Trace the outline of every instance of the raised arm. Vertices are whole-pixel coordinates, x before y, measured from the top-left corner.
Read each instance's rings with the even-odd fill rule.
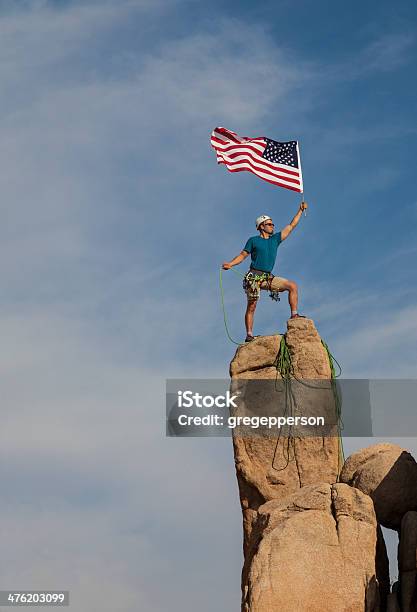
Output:
[[[281,241],[285,240],[297,225],[299,223],[302,213],[308,206],[306,202],[301,202],[300,207],[297,213],[292,220],[289,225],[285,226],[281,232]]]
[[[249,254],[247,251],[243,250],[242,249],[241,253],[229,262],[224,262],[221,267],[225,270],[227,270],[236,265],[240,264]]]

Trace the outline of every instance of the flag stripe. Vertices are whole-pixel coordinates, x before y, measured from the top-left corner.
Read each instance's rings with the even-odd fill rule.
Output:
[[[272,169],[268,167],[247,155],[239,155],[235,154],[232,159],[230,156],[222,156],[226,163],[227,164],[233,165],[240,162],[245,161],[252,167],[271,175],[276,176],[283,179],[288,181],[299,185],[300,183],[299,179],[289,176],[282,172],[278,169]]]
[[[238,149],[244,147],[252,150],[262,155],[266,147],[266,143],[260,143],[242,142],[244,143],[228,144],[224,144],[220,143],[214,148],[224,151],[226,151],[234,149]]]
[[[244,141],[248,140],[253,141],[257,141],[265,142],[265,138],[263,137],[252,138],[242,137],[238,137],[237,133],[230,131],[225,128],[217,127],[213,132],[213,134],[221,135],[227,139],[229,138],[229,135],[231,135],[238,141]]]
[[[228,137],[221,133],[214,131],[212,134],[211,139],[216,141],[220,144],[229,144],[232,142],[237,145],[242,144],[248,144],[261,145],[265,146],[266,144],[265,138],[261,137],[252,139],[244,138],[240,138],[235,135],[232,137]]]
[[[287,185],[282,182],[264,177],[259,177],[266,181],[274,185],[284,187],[291,190],[298,192],[300,192],[300,189],[289,185]],[[248,169],[246,168],[229,168],[227,169],[231,172],[238,172],[245,171]],[[225,162],[220,160],[219,164],[225,164]],[[254,172],[252,173],[256,174],[258,173]]]
[[[244,159],[233,162],[228,161],[224,161],[228,168],[233,167],[244,167],[249,170],[253,172],[262,178],[268,177],[271,179],[277,180],[287,185],[291,185],[295,187],[300,185],[300,181],[296,179],[292,179],[275,173],[272,173],[258,166],[249,160],[244,157],[242,158]]]
[[[226,140],[233,141],[238,143],[242,141],[242,138],[240,137],[235,133],[230,131],[223,128],[220,130],[218,127],[212,134],[217,133],[218,135],[223,136]]]

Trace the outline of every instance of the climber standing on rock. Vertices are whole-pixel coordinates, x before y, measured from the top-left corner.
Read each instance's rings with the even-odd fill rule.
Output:
[[[297,312],[298,300],[298,290],[296,282],[272,274],[272,270],[275,264],[278,247],[282,241],[286,239],[298,224],[303,212],[308,206],[306,202],[302,202],[297,213],[289,224],[283,228],[280,232],[274,233],[274,224],[271,217],[267,215],[261,215],[256,220],[256,228],[260,235],[253,236],[248,239],[241,253],[229,262],[223,262],[222,267],[225,271],[240,263],[251,254],[251,266],[244,279],[243,284],[247,297],[247,306],[245,315],[246,337],[246,343],[252,340],[257,336],[253,336],[253,327],[254,315],[261,288],[271,292],[271,296],[275,299],[279,292],[288,291],[288,299],[291,310],[291,318],[304,317]]]

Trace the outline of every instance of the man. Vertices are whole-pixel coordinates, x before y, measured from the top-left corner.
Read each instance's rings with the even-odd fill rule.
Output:
[[[256,228],[259,232],[259,236],[254,236],[248,239],[244,248],[241,253],[229,262],[223,262],[222,269],[227,270],[234,266],[239,264],[251,254],[251,267],[245,278],[244,285],[248,300],[245,316],[246,336],[246,342],[253,340],[253,325],[255,309],[260,295],[260,289],[266,289],[274,293],[288,291],[288,299],[291,310],[291,318],[304,317],[297,312],[298,298],[298,288],[295,282],[282,277],[271,275],[276,260],[277,250],[280,243],[287,238],[299,222],[303,212],[308,206],[306,202],[302,202],[298,211],[290,223],[278,233],[274,233],[274,224],[271,217],[267,215],[262,215],[256,219]]]

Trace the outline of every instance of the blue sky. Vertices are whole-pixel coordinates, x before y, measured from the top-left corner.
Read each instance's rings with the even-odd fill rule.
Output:
[[[272,215],[278,227],[287,224],[298,208],[299,195],[271,186],[248,173],[232,174],[217,165],[208,141],[211,130],[221,124],[243,135],[300,140],[308,214],[279,250],[275,272],[300,283],[300,310],[310,316],[342,365],[345,377],[415,377],[417,317],[416,262],[417,199],[413,183],[416,151],[416,3],[368,2],[348,5],[326,2],[210,2],[146,0],[0,1],[0,164],[1,206],[0,243],[3,420],[0,446],[3,492],[0,516],[2,549],[8,562],[2,576],[3,588],[70,588],[74,611],[211,611],[213,591],[225,610],[238,609],[241,560],[240,514],[230,440],[184,440],[164,438],[164,380],[168,377],[226,377],[234,349],[224,334],[218,283],[219,263],[236,255],[254,231],[254,219],[263,212]],[[256,315],[256,333],[284,332],[289,307],[263,298]],[[237,276],[225,274],[227,311],[233,336],[242,338],[244,301]],[[370,441],[347,440],[347,452]],[[401,442],[416,453],[414,439]]]

